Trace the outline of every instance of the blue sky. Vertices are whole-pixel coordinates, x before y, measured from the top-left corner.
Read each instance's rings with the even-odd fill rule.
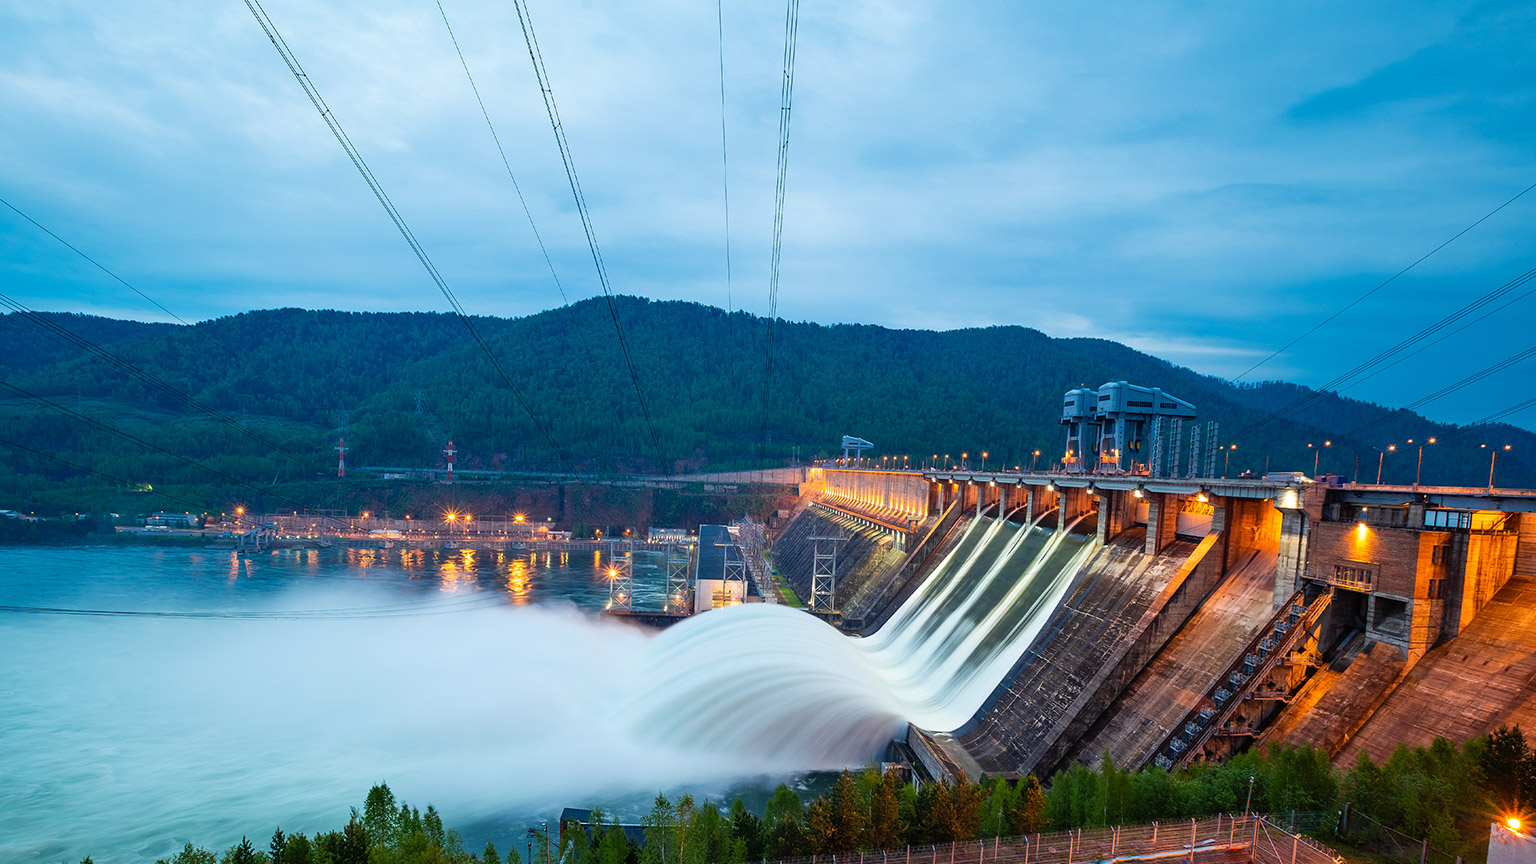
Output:
[[[1104,336],[1213,374],[1236,374],[1536,181],[1536,10],[1528,4],[1424,3],[1168,4],[892,3],[858,0],[802,7],[779,311],[786,318],[932,328],[1021,323],[1057,336]],[[100,2],[0,3],[0,194],[189,320],[276,306],[439,311],[446,307],[242,3]],[[726,305],[715,3],[548,3],[530,0],[546,62],[616,292]],[[467,310],[520,316],[561,302],[432,1],[267,2],[267,10]],[[1255,374],[1317,385],[1536,264],[1534,191]],[[570,299],[600,292],[510,3],[443,0]],[[761,313],[767,305],[784,7],[736,1],[724,4],[734,306]],[[0,280],[9,296],[37,307],[158,320],[162,314],[0,208]],[[1532,345],[1536,298],[1515,305],[1351,390],[1350,395],[1400,405]],[[1468,423],[1529,396],[1534,361],[1423,409],[1435,418]],[[1536,428],[1536,411],[1511,419]]]

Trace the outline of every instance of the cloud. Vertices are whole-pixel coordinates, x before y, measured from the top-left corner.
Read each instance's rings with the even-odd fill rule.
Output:
[[[1373,4],[1275,9],[1144,3],[1027,11],[1010,4],[870,3],[803,9],[790,150],[780,314],[801,319],[937,326],[1065,321],[1091,307],[1096,335],[1124,334],[1210,373],[1287,341],[1536,180],[1531,134],[1530,13],[1517,5]],[[442,309],[440,298],[245,9],[152,3],[121,8],[66,2],[0,7],[0,170],[2,194],[189,319],[287,303],[342,308]],[[615,291],[725,304],[727,295],[715,9],[665,1],[640,7],[536,3],[531,11]],[[472,312],[514,316],[561,302],[433,3],[272,0],[266,8],[415,233]],[[446,8],[559,277],[573,301],[600,291],[512,8],[479,0],[452,0]],[[784,10],[755,3],[724,7],[733,306],[764,311],[772,226]],[[1278,366],[1314,384],[1456,307],[1456,297],[1524,268],[1536,202],[1519,202],[1320,333]],[[0,218],[7,281],[33,306],[95,311],[133,306],[27,225]],[[1465,346],[1467,365],[1518,335],[1516,321],[1494,320]],[[1385,401],[1416,399],[1422,376],[1406,368],[1371,384]]]

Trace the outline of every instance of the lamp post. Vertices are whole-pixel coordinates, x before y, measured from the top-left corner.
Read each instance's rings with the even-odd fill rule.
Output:
[[[1227,478],[1228,471],[1230,460],[1230,454],[1236,447],[1235,443],[1223,448],[1227,451],[1224,456],[1223,479]]]
[[[1387,448],[1379,453],[1378,466],[1378,472],[1376,481],[1376,485],[1381,485],[1382,471],[1385,453],[1388,452],[1395,452],[1395,445],[1389,445]]]
[[[1490,449],[1490,468],[1488,484],[1488,490],[1491,494],[1494,489],[1495,472],[1497,456],[1500,448],[1496,447],[1490,448],[1484,443],[1481,447]],[[1503,451],[1509,451],[1512,447],[1506,444],[1502,448]]]
[[[985,469],[985,462],[989,454],[988,451],[983,451],[981,455],[982,460],[981,465],[981,469],[984,473]]]
[[[968,463],[968,452],[962,452],[961,457],[961,470],[966,470]]]
[[[1041,453],[1041,452],[1038,448],[1032,452],[1031,469],[1032,474],[1036,469],[1036,463]]]
[[[1422,456],[1424,444],[1434,444],[1438,441],[1435,437],[1431,437],[1424,442],[1420,443],[1418,449],[1418,453],[1414,491],[1417,493],[1420,483],[1422,468]],[[1412,438],[1409,442],[1412,443]]]
[[[1322,447],[1331,447],[1331,440],[1327,440],[1320,447],[1309,442],[1308,447],[1315,450],[1314,459],[1314,468],[1312,476],[1316,479],[1318,472],[1320,455]]]

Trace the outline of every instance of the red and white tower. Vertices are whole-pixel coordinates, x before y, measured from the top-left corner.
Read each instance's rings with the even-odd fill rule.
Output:
[[[446,482],[450,484],[453,482],[454,458],[456,451],[453,441],[449,440],[446,448],[442,451],[446,458],[447,462],[447,471]]]
[[[345,452],[346,450],[344,436],[338,436],[338,444],[335,449],[338,451],[338,470],[337,477],[340,479],[345,477]]]

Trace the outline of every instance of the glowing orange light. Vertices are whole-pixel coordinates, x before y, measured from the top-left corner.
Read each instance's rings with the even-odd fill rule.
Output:
[[[1519,831],[1521,826],[1521,820],[1517,817],[1511,816],[1506,819],[1507,824],[1511,830]]]

